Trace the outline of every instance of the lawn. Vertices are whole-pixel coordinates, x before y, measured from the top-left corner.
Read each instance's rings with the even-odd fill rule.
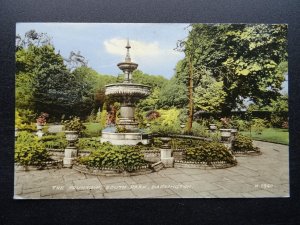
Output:
[[[88,136],[99,136],[101,133],[101,128],[99,123],[84,123],[85,127],[86,125],[86,131],[84,131],[88,134],[90,135]]]
[[[267,128],[263,130],[262,134],[256,134],[256,133],[252,131],[251,133],[251,137],[255,140],[265,141],[275,143],[287,145],[289,144],[289,134],[288,129],[272,128]],[[250,131],[242,131],[241,133],[244,135],[249,136],[250,136]]]

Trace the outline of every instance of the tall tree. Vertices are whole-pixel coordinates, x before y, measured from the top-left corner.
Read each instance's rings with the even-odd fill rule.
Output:
[[[93,94],[91,93],[94,83],[92,82],[93,78],[88,74],[82,73],[79,69],[72,72],[67,68],[61,55],[55,52],[55,48],[51,45],[50,40],[46,34],[39,34],[34,31],[28,31],[23,38],[19,36],[17,37],[16,60],[16,108],[21,109],[31,109],[39,114],[41,111],[48,112],[53,117],[60,118],[61,114],[72,115],[77,115],[82,116],[90,113],[93,106]]]
[[[163,86],[162,86],[159,97],[158,106],[162,108],[173,108],[171,107],[182,108],[187,106],[188,100],[186,89],[184,85],[184,84],[179,81],[174,77],[169,81]]]
[[[215,112],[220,110],[221,105],[225,99],[225,94],[226,94],[223,90],[223,82],[221,81],[217,81],[212,77],[208,75],[206,75],[202,77],[201,82],[195,89],[194,97],[195,107],[196,110],[201,110],[209,112]]]
[[[189,71],[188,60],[189,51],[186,46],[192,45],[194,50],[194,58],[192,58],[193,68],[201,74],[203,70],[208,71],[216,79],[223,82],[223,91],[226,93],[224,102],[221,106],[221,110],[226,114],[243,102],[244,99],[248,98],[255,102],[262,101],[266,104],[272,99],[276,98],[279,94],[284,77],[284,74],[278,69],[279,65],[287,59],[287,25],[264,25],[228,24],[192,24],[188,39],[180,42],[181,46],[186,53],[186,56],[182,63],[183,70]],[[200,78],[196,76],[196,79]]]

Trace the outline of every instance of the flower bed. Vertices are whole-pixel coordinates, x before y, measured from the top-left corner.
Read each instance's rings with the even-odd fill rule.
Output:
[[[212,168],[226,168],[231,167],[237,165],[237,162],[231,151],[222,144],[217,142],[193,141],[195,142],[182,143],[185,148],[179,149],[173,151],[173,155],[175,159],[174,167],[189,168],[214,169]],[[186,147],[188,143],[190,147]]]
[[[253,146],[252,139],[249,137],[240,134],[236,136],[234,141],[232,143],[232,150],[235,156],[251,156],[260,155],[262,154],[259,148]]]
[[[93,170],[97,169],[103,171],[107,170],[112,171],[118,171],[118,173],[127,172],[134,172],[142,168],[144,169],[148,166],[148,162],[144,159],[144,155],[133,146],[114,146],[110,144],[102,144],[100,148],[94,151],[92,151],[90,155],[78,158],[78,164],[84,165],[88,170],[92,169]]]

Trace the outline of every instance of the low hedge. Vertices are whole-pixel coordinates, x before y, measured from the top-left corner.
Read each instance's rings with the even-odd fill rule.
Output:
[[[68,143],[65,137],[65,134],[63,133],[59,133],[55,135],[48,135],[44,136],[41,138],[41,142],[43,143],[46,148],[59,149],[64,149],[66,148]]]
[[[193,147],[189,147],[186,149],[185,160],[188,161],[201,162],[205,162],[209,165],[214,162],[221,162],[221,161],[232,164],[236,164],[237,163],[234,157],[228,149],[228,148],[223,145],[223,144],[215,142],[210,142],[198,141],[198,145]]]
[[[99,138],[98,140],[93,138],[79,138],[78,142],[76,143],[76,147],[81,150],[85,150],[92,151],[99,149],[103,144],[100,143]]]
[[[119,171],[126,171],[130,172],[135,170],[142,166],[144,166],[148,163],[144,160],[144,156],[134,147],[128,146],[114,146],[110,144],[102,144],[100,148],[96,150],[91,152],[89,156],[82,157],[79,159],[79,163],[87,166],[88,167],[99,168],[99,169],[103,168],[108,168],[115,169]]]
[[[34,135],[28,132],[22,131],[24,132],[20,132],[15,144],[15,153],[14,157],[15,159],[15,163],[16,163],[22,166],[34,166],[41,167],[45,165],[45,163],[51,161],[51,158],[42,141],[41,141]]]
[[[253,146],[253,143],[251,138],[240,134],[236,136],[234,141],[232,143],[232,150],[238,152],[258,151],[260,150],[258,148]]]

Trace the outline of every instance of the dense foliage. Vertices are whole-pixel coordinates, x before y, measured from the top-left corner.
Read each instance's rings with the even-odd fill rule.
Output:
[[[228,114],[230,110],[244,106],[245,100],[254,102],[261,109],[272,111],[271,126],[277,127],[288,126],[287,118],[281,112],[287,110],[287,95],[281,95],[281,86],[287,71],[286,25],[217,24],[192,24],[189,28],[189,36],[183,41],[179,41],[178,50],[185,52],[185,58],[179,61],[176,66],[174,76],[169,80],[161,76],[147,74],[139,70],[133,71],[133,82],[151,86],[151,93],[149,97],[140,101],[137,106],[136,119],[143,129],[148,122],[143,118],[147,112],[154,110],[165,110],[168,116],[180,118],[172,121],[169,117],[151,121],[151,130],[160,133],[182,133],[181,125],[189,121],[189,133],[205,136],[205,125],[193,122],[193,111],[224,112]],[[100,74],[87,66],[87,60],[79,53],[71,52],[69,59],[64,59],[51,42],[51,38],[45,34],[31,30],[26,33],[24,37],[17,35],[16,56],[16,111],[17,127],[29,129],[34,128],[31,124],[42,111],[50,114],[49,122],[58,122],[70,116],[78,116],[91,122],[99,122],[101,130],[106,127],[116,100],[105,96],[105,85],[123,81],[123,75],[116,76]],[[188,96],[192,71],[192,94]],[[249,125],[240,121],[239,125],[243,129]],[[118,121],[119,110],[118,109],[113,118]],[[187,106],[191,102],[193,103],[188,110]],[[175,110],[181,109],[179,115]],[[164,122],[168,119],[172,122]]]
[[[267,105],[271,99],[275,99],[280,93],[282,83],[284,80],[284,76],[287,71],[287,25],[266,25],[236,24],[193,24],[190,28],[189,36],[186,40],[179,42],[179,49],[185,52],[186,56],[180,63],[177,68],[176,77],[188,86],[189,68],[189,61],[191,61],[194,72],[193,77],[194,88],[200,86],[204,87],[203,81],[203,77],[207,76],[211,76],[218,82],[222,82],[219,87],[213,88],[222,88],[222,92],[214,92],[206,93],[215,99],[216,95],[225,99],[220,106],[221,111],[228,113],[231,110],[242,104],[244,99],[248,98],[255,102],[262,102]],[[198,98],[209,99],[206,95],[202,96],[198,96]],[[214,106],[216,107],[221,103],[216,101]]]
[[[119,171],[133,171],[137,169],[142,166],[146,165],[143,154],[142,154],[133,147],[127,146],[115,146],[108,144],[102,144],[101,147],[94,151],[88,156],[80,158],[79,162],[89,167],[99,168],[102,169],[106,168],[115,169]]]
[[[220,143],[214,142],[198,142],[199,144],[198,145],[194,147],[190,147],[186,149],[186,156],[185,160],[190,161],[201,162],[205,162],[209,165],[213,162],[221,162],[221,161],[232,164],[236,164],[236,159],[235,161],[234,157],[224,145]]]
[[[102,145],[99,140],[100,139],[86,138],[80,138],[76,144],[76,147],[80,150],[93,151],[99,149]]]
[[[17,140],[15,144],[15,163],[18,163],[19,165],[26,166],[34,166],[41,167],[46,164],[44,163],[51,160],[49,154],[45,148],[44,144],[40,141],[39,141],[37,137],[32,134],[25,131],[19,133],[19,135]]]
[[[66,131],[77,131],[80,135],[84,129],[86,129],[85,125],[83,123],[80,119],[79,117],[75,117],[69,120],[66,120],[62,121],[62,122],[64,126]]]
[[[46,148],[57,149],[65,149],[67,147],[67,143],[68,144],[66,139],[64,133],[58,133],[56,134],[46,135],[42,137],[40,141],[43,143]]]
[[[151,133],[155,133],[163,135],[164,134],[168,135],[169,134],[179,134],[183,131],[182,130],[180,126],[180,122],[179,118],[180,114],[180,110],[175,108],[171,108],[173,109],[165,110],[160,110],[156,111],[158,112],[160,116],[157,118],[150,121],[149,120],[150,125],[150,129]]]
[[[257,148],[253,146],[252,139],[249,137],[240,134],[238,135],[237,135],[235,139],[232,143],[232,150],[234,151],[241,152],[254,151],[258,151],[258,149]]]

